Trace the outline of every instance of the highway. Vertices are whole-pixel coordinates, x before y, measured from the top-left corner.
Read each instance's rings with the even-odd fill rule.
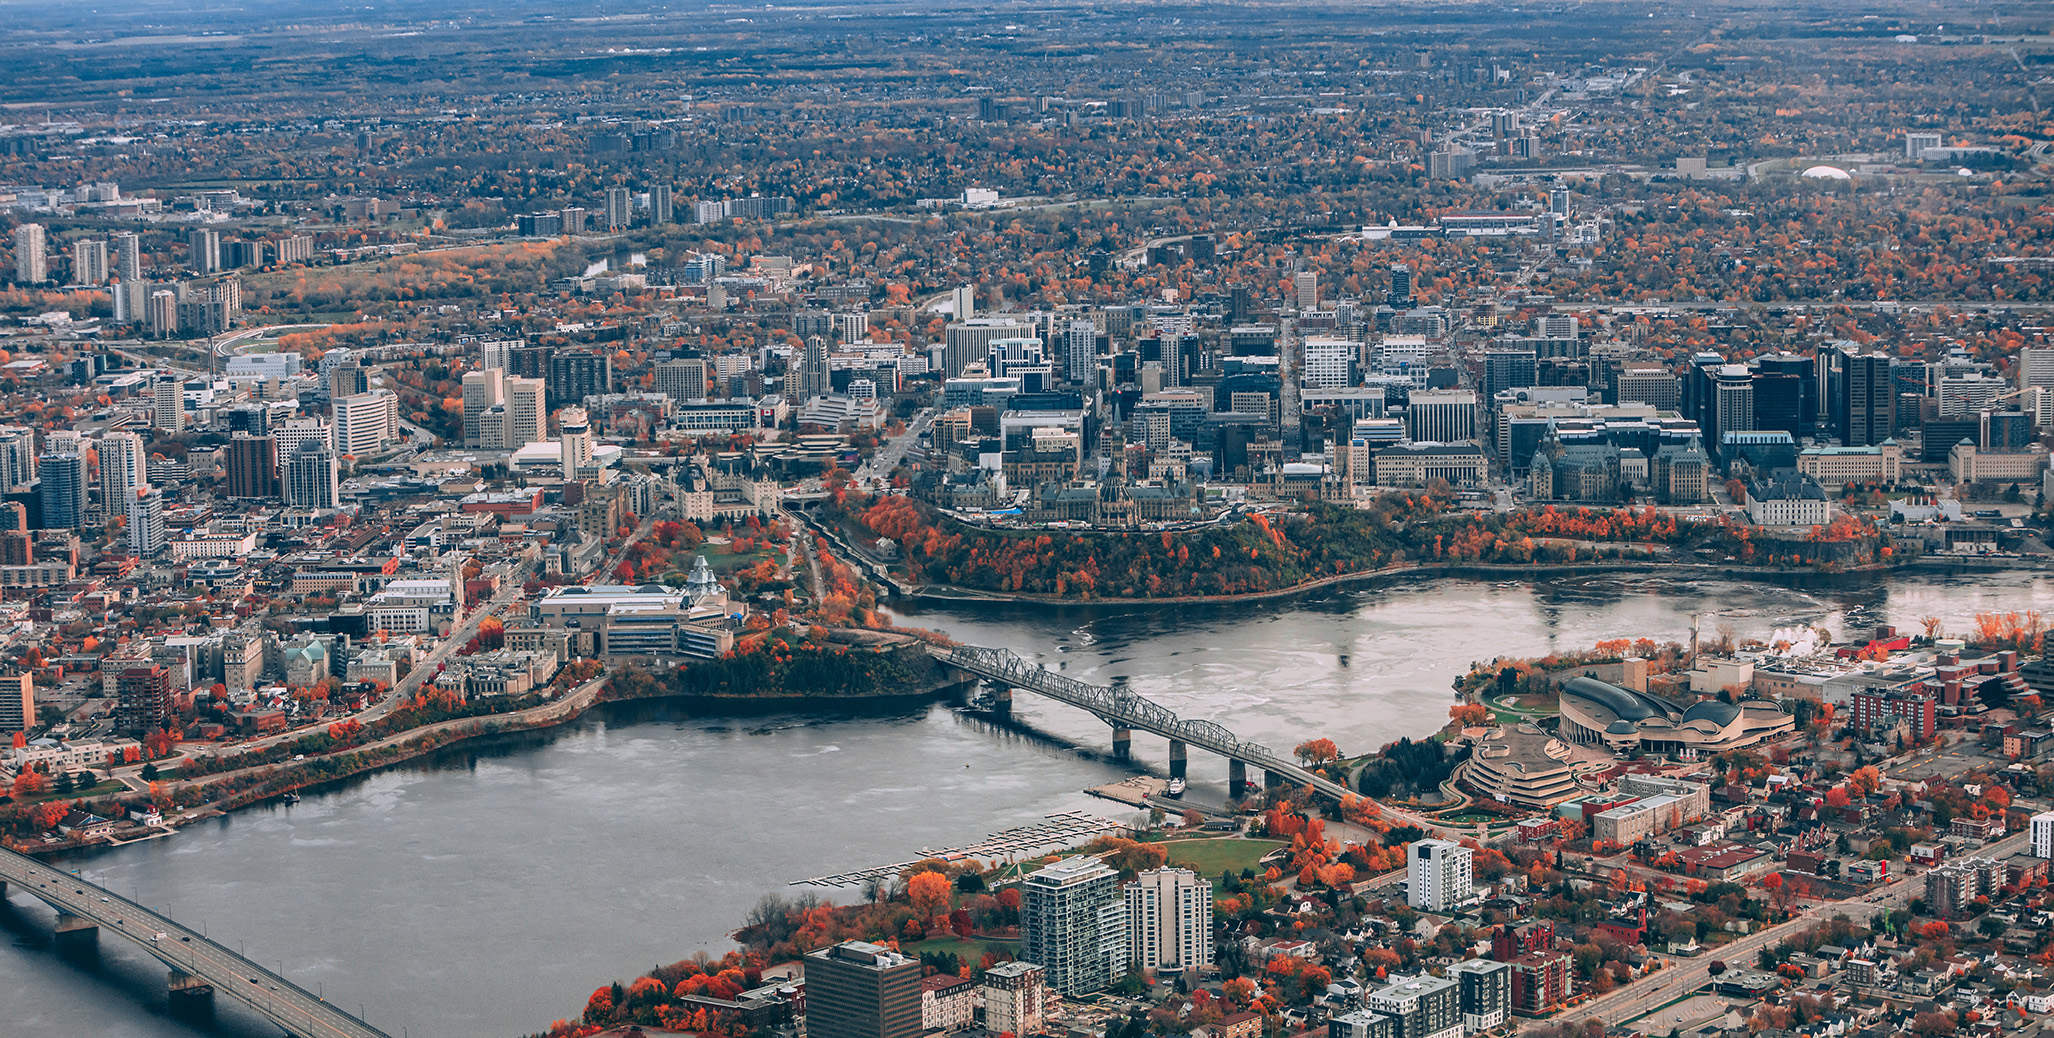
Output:
[[[1757,931],[1731,943],[1706,950],[1692,959],[1667,959],[1667,968],[1581,1005],[1568,1012],[1530,1026],[1550,1026],[1595,1018],[1611,1023],[1626,1023],[1690,994],[1710,981],[1710,963],[1720,961],[1735,969],[1755,969],[1758,953],[1807,928],[1844,914],[1857,923],[1867,925],[1876,915],[1903,906],[1923,883],[1923,875],[1907,877],[1857,898],[1808,906],[1785,923]],[[2029,834],[2021,833],[1981,848],[1975,855],[2003,859],[2023,849]],[[1879,896],[1882,900],[1870,903],[1869,898]]]
[[[0,850],[0,881],[31,894],[62,913],[97,923],[100,932],[124,937],[173,969],[211,984],[216,994],[231,996],[291,1034],[303,1038],[389,1038],[383,1032],[275,974],[170,919],[86,881],[10,851]]]

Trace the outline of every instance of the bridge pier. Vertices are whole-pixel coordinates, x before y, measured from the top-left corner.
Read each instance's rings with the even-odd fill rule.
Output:
[[[1012,712],[1014,688],[1007,685],[1001,685],[997,689],[993,698],[993,712],[1006,716],[1010,716]]]
[[[1230,759],[1228,770],[1229,791],[1231,799],[1238,799],[1244,796],[1244,791],[1247,781],[1247,765],[1240,760]]]
[[[83,917],[60,911],[56,923],[54,935],[54,945],[58,951],[80,953],[97,952],[99,926]]]
[[[215,1005],[213,985],[205,980],[172,968],[168,973],[168,1012],[174,1019],[203,1024],[213,1020]]]
[[[205,979],[174,968],[168,971],[168,987],[171,997],[175,1000],[211,999],[214,993],[213,985]]]
[[[1132,729],[1124,727],[1114,726],[1113,730],[1112,753],[1115,760],[1126,761],[1131,758]]]
[[[1172,739],[1169,743],[1169,774],[1172,779],[1185,779],[1187,774],[1187,746],[1183,741]]]

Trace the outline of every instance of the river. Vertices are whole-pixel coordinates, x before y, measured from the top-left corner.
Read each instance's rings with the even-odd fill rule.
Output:
[[[943,706],[822,716],[695,717],[672,703],[606,707],[565,728],[459,748],[311,794],[299,805],[256,807],[161,840],[61,860],[90,879],[164,910],[301,983],[395,1035],[511,1037],[578,1013],[593,986],[707,949],[719,950],[751,904],[795,879],[903,859],[1070,808],[1130,818],[1119,806],[1079,792],[1129,772],[1102,757],[1108,730],[1092,717],[1022,694],[1015,717],[1055,741],[995,730]],[[1828,627],[1837,637],[1936,614],[1958,633],[1978,610],[2035,608],[2054,615],[2054,579],[2001,573],[1976,577],[1840,582],[1808,590],[1749,583],[1615,576],[1501,585],[1471,581],[1330,590],[1264,603],[1130,607],[977,604],[906,610],[904,622],[944,630],[965,642],[1005,647],[1100,684],[1119,679],[1186,716],[1210,718],[1281,751],[1319,734],[1354,752],[1439,727],[1451,702],[1448,683],[1474,660],[1582,648],[1609,636],[1685,639],[1695,610],[1708,637],[1727,627],[1744,638],[1799,624]],[[20,1038],[276,1034],[223,1002],[214,1022],[194,1027],[164,1019],[162,973],[152,960],[111,937],[92,967],[61,961],[46,947],[51,913],[19,892],[0,915],[0,1028]],[[1214,801],[1224,793],[1224,764],[1194,754],[1192,797]],[[1135,757],[1160,771],[1164,745],[1137,734]]]

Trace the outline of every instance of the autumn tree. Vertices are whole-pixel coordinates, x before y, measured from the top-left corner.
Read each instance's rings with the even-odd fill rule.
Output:
[[[1881,773],[1874,765],[1865,765],[1849,775],[1848,782],[1860,795],[1867,796],[1876,792],[1881,783]]]
[[[1337,760],[1341,754],[1332,739],[1318,738],[1301,743],[1294,749],[1294,753],[1299,760],[1308,764],[1318,764]]]
[[[922,919],[931,919],[949,904],[953,885],[946,875],[938,872],[927,871],[916,874],[908,881],[907,890],[908,896],[915,910]]]
[[[48,792],[50,788],[50,782],[47,776],[31,770],[24,770],[17,776],[12,785],[12,796],[17,800],[21,800]]]

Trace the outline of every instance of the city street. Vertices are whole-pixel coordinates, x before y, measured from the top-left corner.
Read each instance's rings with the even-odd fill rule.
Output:
[[[886,479],[899,465],[910,448],[931,425],[935,414],[934,409],[930,408],[921,411],[903,433],[882,443],[872,457],[859,467],[855,475],[858,482],[867,479]]]
[[[1865,926],[1879,914],[1902,906],[1922,888],[1923,876],[1909,876],[1859,897],[1809,906],[1781,925],[1766,928],[1728,944],[1708,948],[1692,959],[1669,958],[1665,969],[1547,1020],[1548,1025],[1594,1019],[1623,1024],[1688,995],[1711,981],[1710,964],[1718,960],[1732,969],[1754,969],[1759,951],[1805,929],[1843,914]],[[2002,859],[2021,850],[2029,839],[2023,832],[1982,848],[1979,855]],[[1881,901],[1872,902],[1868,899],[1880,895]]]
[[[415,663],[412,668],[384,698],[362,711],[353,714],[336,716],[330,723],[353,718],[361,723],[369,724],[389,714],[417,691],[423,682],[432,680],[440,665],[474,637],[486,616],[495,616],[520,594],[527,569],[519,565],[509,575],[509,579],[495,595],[470,613],[463,624],[437,643],[436,648]],[[208,746],[215,755],[234,755],[258,751],[303,738],[319,726],[307,726],[229,746]],[[113,776],[134,787],[141,783],[139,766],[117,769]],[[160,767],[174,767],[178,758],[157,762]]]

